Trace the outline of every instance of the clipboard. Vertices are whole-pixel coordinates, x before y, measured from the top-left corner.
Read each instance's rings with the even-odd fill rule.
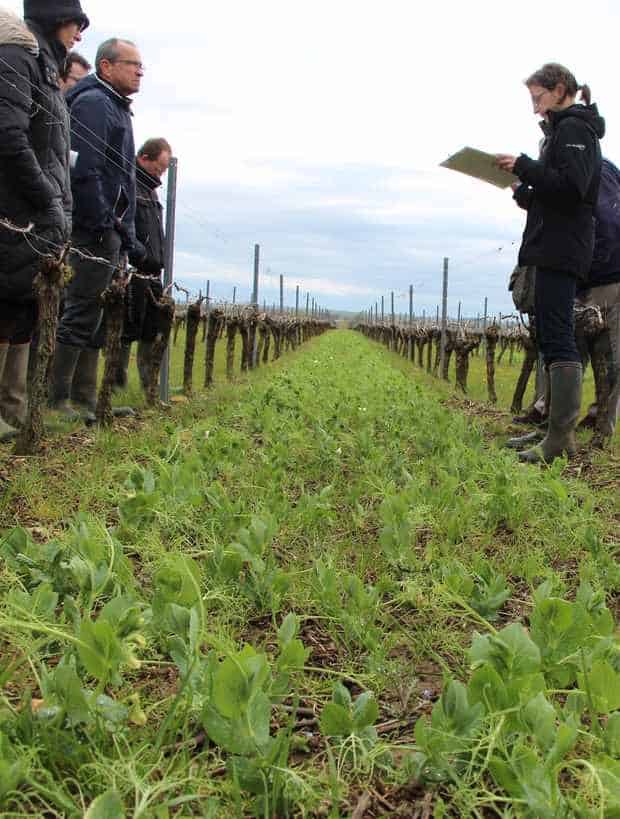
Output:
[[[518,177],[497,167],[496,160],[494,155],[467,146],[451,156],[439,165],[462,173],[493,185],[499,188],[504,189],[519,181]]]

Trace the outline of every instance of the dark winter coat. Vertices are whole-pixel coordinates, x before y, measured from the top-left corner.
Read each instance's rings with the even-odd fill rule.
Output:
[[[95,75],[88,75],[67,93],[67,99],[71,116],[72,148],[77,154],[76,164],[71,174],[74,203],[73,222],[75,227],[97,234],[115,228],[123,238],[123,250],[132,251],[135,245],[135,214],[136,200],[135,151],[130,100],[116,91]]]
[[[163,210],[157,194],[157,188],[161,186],[161,181],[147,172],[138,162],[136,168],[136,182],[137,188],[135,225],[137,241],[135,250],[130,256],[130,262],[142,272],[157,275],[161,273],[165,263],[165,245],[163,223]]]
[[[549,131],[543,154],[538,161],[522,154],[516,161],[514,171],[521,181],[532,190],[526,194],[529,199],[528,216],[519,256],[519,265],[531,265],[569,273],[581,279],[586,277],[591,266],[594,243],[594,214],[597,201],[601,169],[601,152],[599,142],[605,131],[604,120],[599,116],[596,106],[573,105],[563,111],[550,113]]]
[[[71,237],[71,194],[69,174],[70,141],[68,112],[59,83],[59,71],[66,58],[66,50],[59,42],[49,40],[35,24],[30,24],[32,31],[18,18],[5,10],[0,11],[0,216],[22,227],[34,222],[34,232],[42,239],[20,236],[0,226],[0,298],[10,301],[27,301],[34,298],[32,284],[41,267],[41,253],[51,253]]]

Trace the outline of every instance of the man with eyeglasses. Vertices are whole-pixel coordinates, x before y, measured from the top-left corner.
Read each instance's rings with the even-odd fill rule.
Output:
[[[139,51],[131,41],[114,38],[103,42],[96,53],[95,74],[85,78],[67,94],[72,130],[72,148],[75,153],[75,166],[71,173],[74,202],[72,243],[78,250],[102,261],[73,254],[71,259],[74,275],[66,290],[64,311],[59,325],[52,383],[52,405],[64,416],[75,419],[80,413],[87,423],[94,423],[97,395],[97,373],[99,354],[105,335],[101,296],[109,285],[123,255],[135,253],[140,248],[135,232],[136,192],[135,152],[130,98],[140,90],[143,68]],[[133,414],[129,407],[115,409],[116,416]]]

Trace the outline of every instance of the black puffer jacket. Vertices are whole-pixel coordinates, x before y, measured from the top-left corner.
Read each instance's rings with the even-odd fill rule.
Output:
[[[527,196],[525,191],[520,192],[528,209],[528,215],[519,256],[519,265],[533,265],[569,273],[582,279],[586,277],[591,266],[594,243],[594,213],[597,201],[601,170],[601,151],[599,143],[605,132],[604,120],[599,115],[596,106],[574,105],[560,112],[551,112],[548,136],[541,159],[534,160],[524,154],[519,157],[513,171],[531,190]]]
[[[130,262],[143,272],[158,275],[162,272],[165,262],[165,245],[163,225],[163,209],[157,194],[157,188],[161,186],[161,181],[150,174],[137,161],[136,168],[136,184],[137,188],[135,228],[137,241],[135,250],[130,256]]]
[[[58,42],[47,39],[34,23],[28,27],[16,16],[5,10],[0,11],[0,215],[21,227],[34,222],[34,232],[45,241],[15,234],[0,226],[0,298],[12,301],[27,301],[34,298],[32,283],[40,268],[41,258],[39,253],[48,253],[69,239],[71,231],[71,193],[69,173],[70,140],[68,111],[59,85],[59,68],[66,58],[66,49]]]

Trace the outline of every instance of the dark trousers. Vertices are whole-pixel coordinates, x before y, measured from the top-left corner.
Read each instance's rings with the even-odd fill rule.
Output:
[[[159,327],[159,309],[154,303],[153,298],[159,300],[163,293],[163,287],[160,279],[156,277],[148,280],[141,278],[133,277],[127,287],[125,298],[125,310],[123,330],[123,343],[127,344],[136,341],[151,342],[155,340]]]
[[[88,348],[99,349],[104,345],[103,315],[101,296],[110,283],[114,272],[113,267],[119,264],[121,241],[120,235],[114,230],[107,230],[100,234],[96,234],[76,228],[72,238],[74,246],[90,255],[106,259],[110,264],[103,264],[71,254],[70,261],[74,274],[66,289],[64,309],[58,328],[57,339],[59,343],[83,349]]]
[[[38,307],[37,302],[33,300],[29,301],[15,302],[7,300],[0,300],[0,342],[15,345],[19,345],[30,342],[35,332],[38,316]]]
[[[536,325],[538,344],[547,367],[556,362],[582,362],[575,340],[574,304],[577,280],[575,276],[569,273],[537,267],[535,292],[536,312]]]

